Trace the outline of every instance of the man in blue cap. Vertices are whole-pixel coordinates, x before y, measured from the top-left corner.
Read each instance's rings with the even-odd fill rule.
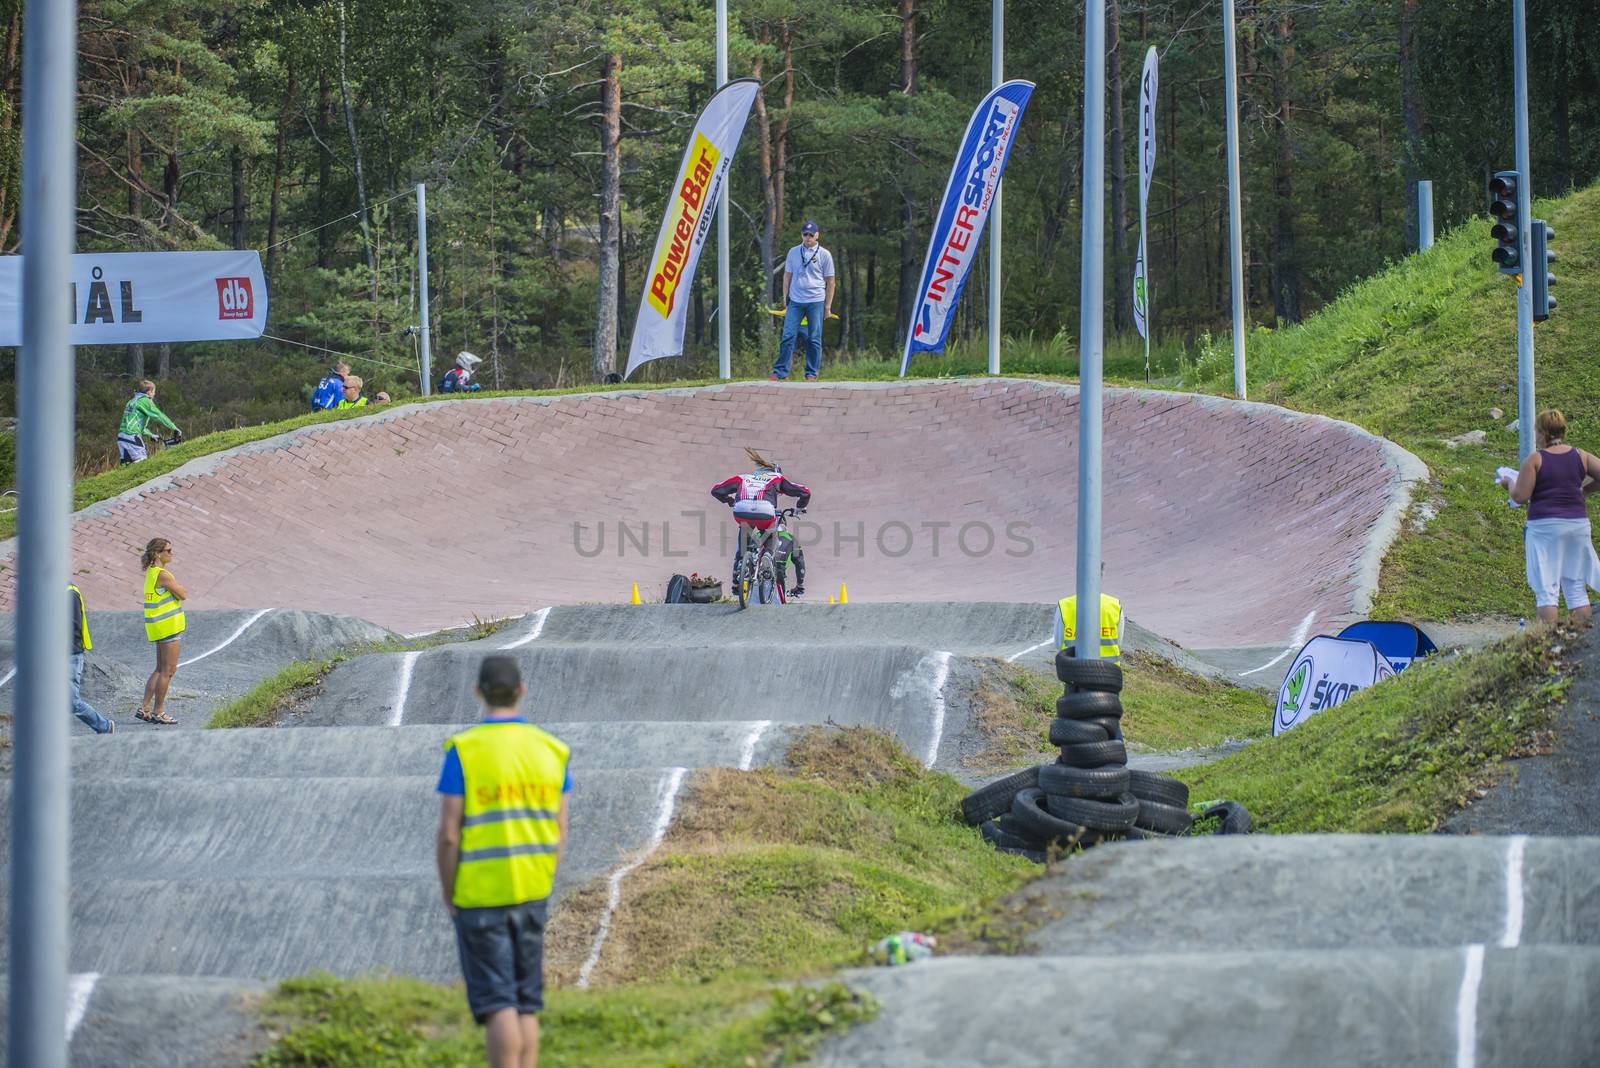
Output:
[[[779,356],[769,377],[772,381],[788,379],[800,323],[804,318],[809,324],[806,341],[805,379],[815,381],[820,373],[822,354],[822,324],[830,316],[836,285],[836,274],[832,255],[820,245],[818,223],[808,220],[801,226],[802,243],[792,248],[786,258],[784,276],[785,313]]]

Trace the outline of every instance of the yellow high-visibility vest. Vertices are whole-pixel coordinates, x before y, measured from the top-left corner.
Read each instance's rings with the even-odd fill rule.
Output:
[[[183,632],[186,626],[184,612],[181,602],[170,591],[158,586],[158,578],[163,569],[158,564],[147,568],[144,584],[144,620],[147,637],[152,643]]]
[[[81,625],[83,647],[86,652],[92,649],[92,642],[88,625],[86,609],[81,592],[75,584],[69,584],[69,589],[77,600]]]
[[[447,739],[445,749],[454,747],[460,759],[465,786],[461,846],[451,901],[458,907],[471,908],[507,906],[548,897],[552,888],[560,839],[559,815],[570,750],[564,742],[528,723],[489,721]]]
[[[1120,599],[1102,593],[1100,604],[1100,658],[1105,659],[1119,659],[1122,616]],[[1060,648],[1066,648],[1074,643],[1077,618],[1076,609],[1076,598],[1074,594],[1059,601],[1063,627],[1063,637]]]

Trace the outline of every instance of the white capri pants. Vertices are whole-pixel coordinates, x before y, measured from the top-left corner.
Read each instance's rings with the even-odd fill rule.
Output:
[[[1573,518],[1549,518],[1528,521],[1525,526],[1525,552],[1527,577],[1538,607],[1556,607],[1559,600],[1564,600],[1569,611],[1589,605],[1588,588],[1600,589],[1600,561],[1593,546],[1590,520]]]

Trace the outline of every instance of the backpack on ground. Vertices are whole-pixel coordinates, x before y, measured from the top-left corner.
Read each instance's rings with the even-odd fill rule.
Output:
[[[670,579],[666,590],[665,603],[672,604],[689,603],[689,578],[681,574],[675,574]]]

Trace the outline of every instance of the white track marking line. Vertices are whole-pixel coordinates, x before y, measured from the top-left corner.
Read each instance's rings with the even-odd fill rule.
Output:
[[[612,873],[608,880],[608,900],[589,953],[580,971],[576,984],[577,988],[586,988],[594,969],[598,963],[616,910],[620,904],[622,879],[641,865],[660,844],[671,822],[678,793],[688,769],[684,767],[674,767],[662,785],[662,801],[649,842],[639,855]]]
[[[406,702],[412,682],[413,673],[417,660],[421,655],[420,651],[411,651],[403,654],[391,718],[388,726],[397,727],[402,725]]]
[[[1506,915],[1505,928],[1500,944],[1501,948],[1513,949],[1519,947],[1522,930],[1524,913],[1523,868],[1527,837],[1519,835],[1511,838],[1507,847],[1506,898]]]
[[[189,666],[222,650],[239,638],[247,629],[273,609],[263,609],[258,611],[242,624],[233,634],[220,644],[205,652],[188,660],[181,662],[180,666]]]
[[[761,738],[773,722],[769,720],[757,722],[745,740],[741,750],[741,756],[738,768],[742,771],[749,771],[752,767],[756,748]]]
[[[1266,670],[1298,650],[1305,642],[1316,614],[1314,610],[1307,614],[1296,630],[1292,639],[1292,644],[1276,657],[1257,668],[1238,673],[1241,677]]]
[[[1021,657],[1036,650],[1051,644],[1054,640],[1052,637],[1017,652],[1005,658],[1005,663],[1012,663]]]
[[[942,651],[933,654],[936,664],[933,682],[933,701],[935,712],[934,729],[925,765],[931,768],[936,761],[943,730],[946,707],[944,687],[948,678],[951,652]]]
[[[16,673],[17,669],[14,665],[3,677],[0,677],[0,687],[2,687],[12,679]]]
[[[67,1013],[65,1020],[65,1036],[68,1043],[85,1017],[95,987],[100,977],[100,973],[81,973],[69,976]]]
[[[500,647],[501,651],[515,649],[530,643],[538,638],[542,632],[551,609],[550,607],[545,607],[536,613],[532,631],[527,635]]]
[[[1458,996],[1457,1011],[1457,1046],[1455,1062],[1456,1068],[1475,1068],[1478,993],[1482,978],[1485,947],[1481,944],[1472,944],[1465,948],[1465,967]]]

